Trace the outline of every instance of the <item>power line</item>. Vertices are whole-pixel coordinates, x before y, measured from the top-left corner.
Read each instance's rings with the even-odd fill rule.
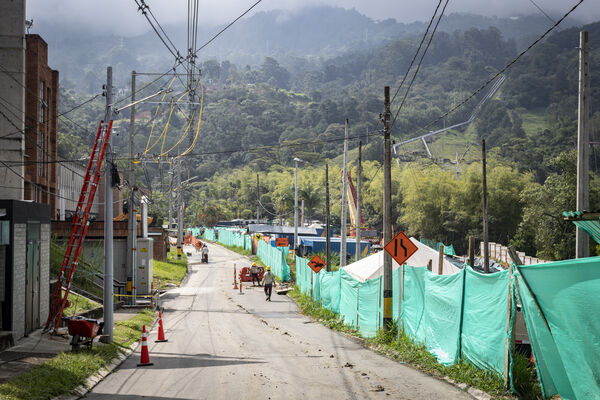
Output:
[[[577,4],[576,4],[566,13],[551,27],[547,30],[537,39],[524,50],[515,58],[502,68],[499,72],[495,74],[470,95],[461,102],[434,120],[416,130],[414,133],[418,133],[420,131],[424,131],[466,104],[471,99],[477,95],[483,90],[492,82],[501,75],[520,59],[524,55],[543,39],[552,31],[581,4],[585,0],[579,0]]]
[[[176,61],[178,62],[183,60],[183,58],[158,21],[144,0],[134,0],[138,7],[138,11],[141,11],[142,15],[145,17],[152,28],[161,41],[172,55],[174,56]],[[162,35],[156,28],[155,23],[162,33]],[[154,24],[148,15],[149,14],[154,21]],[[169,43],[168,45],[167,40]]]
[[[444,14],[446,8],[448,4],[449,0],[446,0],[443,8],[438,18],[435,26],[431,34],[427,45],[422,54],[416,69],[411,80],[400,105],[397,110],[393,120],[389,129],[393,128],[393,127],[402,108],[405,102],[409,92],[414,82],[422,64],[424,58],[426,54],[436,32],[440,22]],[[437,14],[437,7],[436,12]]]
[[[99,93],[91,98],[78,105],[77,105],[70,109],[57,115],[57,117],[61,117],[62,116],[78,109],[86,104],[87,104],[94,100],[101,95]]]
[[[531,3],[545,16],[550,22],[555,23],[555,22],[540,6],[533,0],[529,0],[530,2]]]
[[[390,102],[390,106],[394,101],[402,87],[415,61],[428,34],[430,28],[434,20],[440,6],[443,0],[439,0],[438,4],[436,8],[422,37],[417,50],[414,55],[408,68],[398,88],[394,94]]]

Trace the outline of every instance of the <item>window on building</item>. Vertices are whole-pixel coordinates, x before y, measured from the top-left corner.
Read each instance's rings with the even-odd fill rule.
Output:
[[[44,176],[44,163],[45,145],[45,138],[44,131],[40,130],[38,134],[38,156],[37,160],[38,164],[38,174],[40,177]]]
[[[46,101],[45,100],[45,88],[44,81],[40,81],[39,98],[39,122],[41,123],[45,123],[45,109],[47,105]]]

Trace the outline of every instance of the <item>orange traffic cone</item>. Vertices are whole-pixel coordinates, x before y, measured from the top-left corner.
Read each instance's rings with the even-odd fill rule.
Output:
[[[239,293],[241,295],[243,295],[244,294],[242,288],[242,281],[240,277]]]
[[[141,354],[140,363],[137,364],[138,367],[143,366],[150,366],[154,364],[150,362],[148,349],[147,344],[147,337],[146,328],[144,324],[143,326],[142,337],[142,343]]]
[[[234,278],[234,289],[238,289],[237,283],[236,270],[236,264],[234,264],[234,270],[233,274]]]
[[[165,337],[163,326],[162,317],[160,310],[159,312],[159,322],[158,339],[154,341],[157,342],[168,342],[168,341]]]

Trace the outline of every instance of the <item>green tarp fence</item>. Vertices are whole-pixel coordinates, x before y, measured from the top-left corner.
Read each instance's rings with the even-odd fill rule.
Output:
[[[285,255],[289,252],[287,247],[279,248],[271,246],[263,240],[258,240],[257,252],[256,254],[264,264],[271,267],[272,271],[276,276],[280,277],[282,281],[289,281],[291,277],[289,267],[285,259]]]
[[[215,231],[214,229],[206,228],[205,227],[204,234],[204,238],[207,240],[212,241],[216,241],[216,236]]]
[[[455,256],[456,254],[455,250],[452,244],[448,245],[445,245],[444,243],[426,239],[420,239],[420,242],[431,248],[432,248],[437,251],[439,251],[439,247],[442,246],[444,247],[444,254],[449,255]]]
[[[519,266],[515,274],[537,369],[544,396],[548,397],[558,394],[564,399],[600,399],[600,295],[600,256],[580,259],[524,266]]]
[[[237,231],[224,229],[218,229],[218,242],[230,246],[234,246],[242,248],[246,250],[252,251],[252,244],[250,236],[246,234],[243,234]]]
[[[509,288],[513,283],[509,281],[510,270],[486,275],[478,273],[469,268],[451,275],[437,275],[422,267],[405,266],[393,272],[393,316],[402,326],[406,334],[417,343],[422,344],[442,363],[447,365],[455,363],[462,357],[484,369],[504,375],[506,351],[506,339],[512,332],[512,322],[507,328]],[[343,270],[329,273],[322,270],[316,275],[309,266],[307,259],[296,257],[296,274],[297,284],[302,292],[321,302],[323,306],[339,314],[347,324],[357,329],[364,337],[373,337],[382,324],[382,308],[383,286],[382,277],[362,282],[355,279]]]

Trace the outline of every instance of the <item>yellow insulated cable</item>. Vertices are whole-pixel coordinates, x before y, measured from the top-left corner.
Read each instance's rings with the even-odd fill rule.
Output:
[[[195,146],[196,143],[199,135],[199,130],[202,119],[203,103],[203,85],[201,81],[200,82],[201,90],[201,94],[200,109],[198,121],[196,134],[194,138],[193,142],[188,149],[185,150],[179,157],[187,154],[192,151]]]
[[[156,109],[150,134],[147,143],[145,150],[143,154],[145,154],[149,151],[148,147],[153,134],[154,126],[155,128],[156,118],[160,107],[160,103],[159,103]],[[174,77],[169,84],[167,89],[169,89],[170,89],[174,81],[175,81],[176,77]],[[161,99],[161,103],[163,101],[166,96],[168,92],[168,90],[166,90]]]

